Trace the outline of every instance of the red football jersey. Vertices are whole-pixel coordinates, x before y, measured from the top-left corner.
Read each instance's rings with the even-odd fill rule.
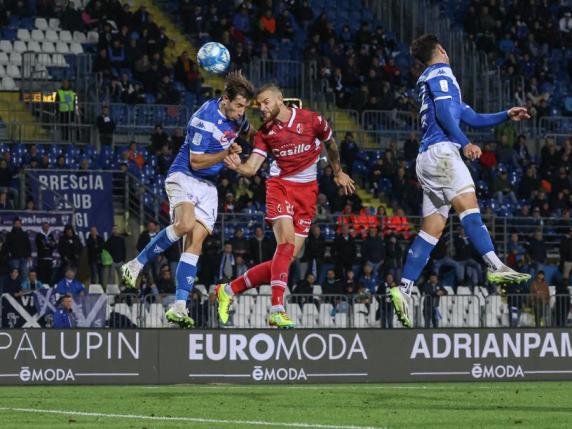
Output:
[[[309,182],[317,179],[317,165],[322,147],[322,142],[330,139],[332,135],[332,130],[325,119],[315,112],[304,109],[291,108],[292,115],[287,123],[276,121],[264,124],[255,135],[253,152],[264,157],[271,155],[274,159],[271,165],[270,176],[297,182]]]

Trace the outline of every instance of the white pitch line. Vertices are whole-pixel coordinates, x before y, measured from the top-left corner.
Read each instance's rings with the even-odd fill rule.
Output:
[[[280,427],[301,428],[332,429],[381,429],[383,428],[368,426],[354,426],[334,425],[316,424],[297,422],[279,422],[259,421],[237,420],[210,419],[206,418],[180,417],[158,416],[152,416],[125,414],[117,414],[56,410],[24,408],[0,407],[0,411],[6,411],[28,413],[51,414],[88,417],[121,418],[139,420],[168,421],[178,421],[200,423],[209,423],[239,425],[264,426]]]

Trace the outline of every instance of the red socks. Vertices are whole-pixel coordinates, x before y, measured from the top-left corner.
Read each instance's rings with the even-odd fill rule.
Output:
[[[283,306],[283,301],[284,291],[287,286],[289,266],[294,252],[294,245],[290,243],[284,243],[278,245],[272,260],[271,269],[272,304],[272,306]]]
[[[247,289],[255,287],[270,282],[272,289],[272,306],[283,306],[283,301],[284,291],[287,286],[289,265],[294,253],[294,245],[289,243],[285,243],[277,246],[276,251],[272,260],[264,262],[251,268],[244,274],[230,283],[230,288],[234,294],[239,294]]]
[[[251,268],[243,275],[239,277],[230,283],[230,286],[234,294],[239,294],[245,290],[264,284],[268,284],[271,278],[271,270],[272,260],[270,260],[259,264]]]

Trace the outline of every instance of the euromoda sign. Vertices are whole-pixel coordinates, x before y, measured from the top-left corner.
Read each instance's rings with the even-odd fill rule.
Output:
[[[263,383],[400,382],[507,380],[572,380],[572,336],[569,330],[384,330],[230,330],[194,331],[159,329],[133,330],[30,330],[0,330],[0,384],[108,384]]]

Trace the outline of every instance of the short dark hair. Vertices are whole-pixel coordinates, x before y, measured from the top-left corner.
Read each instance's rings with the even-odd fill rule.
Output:
[[[418,38],[413,41],[411,45],[411,53],[416,59],[425,64],[429,62],[433,56],[435,50],[437,46],[442,44],[438,37],[433,34],[424,34]]]
[[[243,96],[245,99],[250,100],[254,97],[255,92],[255,88],[253,84],[245,77],[244,77],[240,71],[236,71],[228,74],[225,79],[225,87],[224,92],[231,101],[235,99],[238,96]]]
[[[280,88],[277,83],[271,82],[264,85],[257,90],[256,95],[257,97],[262,93],[266,91],[270,90],[277,93],[282,94],[282,92]]]

